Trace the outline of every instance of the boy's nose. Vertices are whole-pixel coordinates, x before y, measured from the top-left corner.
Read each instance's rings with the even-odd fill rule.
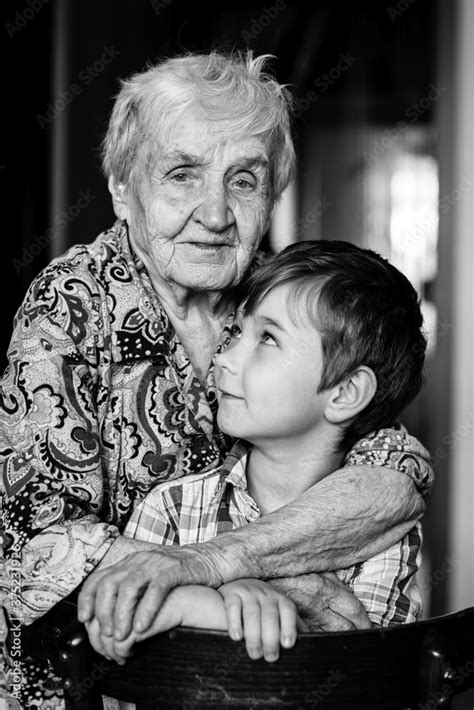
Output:
[[[242,339],[238,340],[234,339],[227,347],[227,348],[215,356],[215,365],[233,375],[237,374],[242,368],[243,357],[245,359],[245,347],[243,347]]]
[[[232,348],[228,348],[215,356],[215,363],[217,367],[227,371],[232,374],[236,374],[236,370],[237,371],[235,358],[232,358],[230,352]]]

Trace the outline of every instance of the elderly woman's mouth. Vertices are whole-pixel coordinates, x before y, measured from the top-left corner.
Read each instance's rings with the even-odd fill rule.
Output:
[[[206,250],[219,249],[223,247],[231,247],[231,244],[222,242],[215,242],[209,243],[205,242],[201,242],[195,241],[197,242],[188,242],[187,244],[200,249]]]
[[[210,243],[204,242],[185,242],[187,243],[180,243],[190,260],[207,261],[211,260],[217,263],[225,263],[229,257],[231,249],[233,248],[233,244],[214,242]]]

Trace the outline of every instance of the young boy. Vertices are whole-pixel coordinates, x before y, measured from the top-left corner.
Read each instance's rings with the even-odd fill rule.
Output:
[[[240,527],[287,504],[341,466],[352,445],[362,439],[369,459],[371,446],[377,444],[421,388],[425,346],[418,296],[407,279],[378,254],[344,242],[312,241],[291,245],[260,267],[248,280],[229,346],[215,358],[215,375],[219,400],[218,423],[222,430],[238,440],[221,468],[158,485],[137,507],[123,534],[159,544],[187,544],[206,541],[227,530]],[[292,601],[269,583],[257,580],[236,580],[216,590],[196,585],[174,589],[167,597],[151,628],[140,636],[133,633],[122,643],[100,637],[95,619],[87,625],[91,642],[98,651],[122,663],[134,642],[178,625],[229,630],[232,639],[245,639],[250,657],[277,660],[280,646],[292,647],[298,629],[306,629]],[[419,524],[399,543],[363,563],[335,573],[363,604],[373,625],[416,621],[421,609],[421,600],[414,576],[420,564],[421,529]],[[401,456],[411,459],[400,443]]]

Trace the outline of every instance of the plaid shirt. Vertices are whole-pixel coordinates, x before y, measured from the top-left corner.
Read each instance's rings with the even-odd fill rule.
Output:
[[[245,441],[238,441],[227,456],[223,465],[209,472],[188,476],[158,485],[137,506],[124,531],[124,536],[164,545],[182,545],[205,542],[221,534],[255,521],[260,517],[259,508],[247,491],[246,464],[250,447]],[[337,576],[363,604],[373,624],[384,625],[414,622],[420,617],[422,600],[415,576],[421,562],[422,527],[418,524],[398,543],[362,563],[336,571]],[[346,459],[346,466],[352,462]]]

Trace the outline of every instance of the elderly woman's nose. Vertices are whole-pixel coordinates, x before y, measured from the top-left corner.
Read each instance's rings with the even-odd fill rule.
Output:
[[[194,211],[194,218],[210,231],[222,232],[234,223],[234,216],[229,204],[229,198],[226,190],[224,186],[218,186],[214,185],[210,186],[205,189],[202,195],[201,201]]]

